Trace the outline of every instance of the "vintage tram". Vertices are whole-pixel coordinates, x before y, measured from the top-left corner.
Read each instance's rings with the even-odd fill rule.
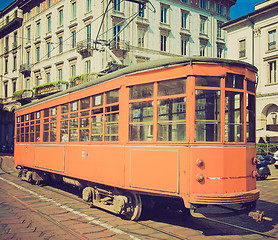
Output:
[[[242,204],[244,212],[252,210],[260,194],[256,187],[255,106],[256,68],[250,64],[233,60],[198,57],[178,57],[151,61],[130,66],[26,105],[16,111],[15,134],[15,164],[22,179],[37,182],[50,178],[76,185],[83,189],[83,199],[90,202],[94,205],[116,213],[125,215],[128,219],[137,220],[140,216],[142,209],[142,197],[160,197],[181,200],[185,207],[191,209],[193,214],[200,206],[231,204]]]

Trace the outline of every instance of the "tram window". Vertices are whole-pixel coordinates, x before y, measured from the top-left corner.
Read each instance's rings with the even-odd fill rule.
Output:
[[[29,142],[29,127],[25,127],[25,142]]]
[[[20,117],[17,117],[17,123],[20,123]]]
[[[149,84],[136,85],[131,87],[130,88],[130,100],[141,99],[148,98],[152,98],[153,96],[153,83]]]
[[[50,122],[50,142],[56,142],[56,137],[57,123],[56,122],[52,122],[51,124]]]
[[[82,117],[83,116],[88,116],[90,113],[90,111],[82,111],[84,112],[80,112],[80,116]]]
[[[132,141],[153,141],[153,101],[148,101],[146,102],[141,102],[131,103],[130,106],[129,127],[129,140]]]
[[[78,111],[78,101],[75,101],[70,103],[70,108],[71,112]]]
[[[16,141],[19,142],[20,142],[20,128],[17,128],[16,133]]]
[[[40,111],[36,112],[36,119],[39,119],[40,117],[40,112],[38,112]]]
[[[243,98],[243,93],[233,92],[230,91],[226,91],[225,98],[225,141],[228,142],[243,142],[243,103],[244,105]]]
[[[61,137],[60,141],[63,142],[68,142],[68,120],[64,121],[61,121],[61,125],[60,129],[61,127],[60,134],[60,139]]]
[[[241,75],[228,73],[227,74],[225,81],[225,86],[226,88],[230,88],[243,89],[243,81],[245,76],[243,75]]]
[[[182,98],[170,99],[162,100],[158,101],[158,141],[185,141],[186,139],[186,98],[184,97]]]
[[[88,142],[89,140],[89,119],[88,117],[86,118],[82,118],[80,119],[79,136],[79,141],[82,142]]]
[[[92,97],[92,105],[93,107],[102,106],[103,104],[103,95],[101,94],[102,95],[97,95]]]
[[[25,120],[28,121],[29,121],[29,114],[26,114],[25,116]]]
[[[35,131],[33,130],[35,130],[34,126],[31,126],[30,129],[30,142],[34,142],[34,139],[35,135],[34,137]]]
[[[96,115],[91,118],[92,121],[91,126],[91,141],[102,141],[103,135],[103,115]]]
[[[49,109],[44,109],[44,118],[49,117]]]
[[[72,119],[70,120],[69,135],[69,141],[72,142],[77,142],[78,140],[78,119]]]
[[[35,138],[37,142],[40,142],[40,125],[36,125],[35,128]],[[40,123],[39,121],[38,124]]]
[[[112,90],[114,91],[107,92],[106,95],[106,104],[110,104],[119,102],[119,90]]]
[[[21,118],[21,122],[24,122],[24,115],[22,115]]]
[[[47,123],[43,125],[43,142],[49,142],[49,123]]]
[[[53,116],[57,115],[57,107],[53,107],[52,109],[51,107],[51,116]]]
[[[86,97],[88,98],[81,99],[80,102],[80,108],[81,110],[90,108],[90,97]]]
[[[186,92],[186,79],[178,79],[176,80],[164,81],[158,82],[158,96],[165,96],[181,94],[185,94]]]
[[[106,114],[105,119],[105,141],[118,141],[118,127],[119,117],[119,113],[114,113],[110,114]]]
[[[220,141],[220,91],[206,90],[196,90],[195,95],[195,123],[195,140],[199,142],[202,141],[212,141],[216,142]]]
[[[22,127],[21,130],[21,134],[20,139],[21,137],[20,142],[24,142],[24,127]]]
[[[67,103],[62,105],[61,106],[61,113],[64,114],[69,112],[69,104]]]
[[[199,76],[195,78],[195,85],[198,86],[215,87],[220,87],[221,79],[220,77],[213,77],[203,76]]]
[[[247,91],[254,93],[255,93],[255,83],[250,81],[247,81]]]
[[[34,117],[34,115],[36,114],[32,113],[30,115],[30,119],[33,120],[34,120],[35,115]]]
[[[247,93],[246,97],[248,98],[246,100],[247,104],[247,142],[255,142],[255,95],[249,94]]]

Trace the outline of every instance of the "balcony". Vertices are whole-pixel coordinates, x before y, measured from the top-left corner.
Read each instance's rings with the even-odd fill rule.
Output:
[[[126,52],[126,51],[130,51],[130,45],[128,41],[123,40],[117,41],[119,40],[115,40],[111,42],[110,45],[110,49],[113,50],[120,50]]]
[[[21,64],[20,67],[20,73],[21,73],[25,76],[30,76],[31,72],[31,66],[27,64]]]
[[[25,90],[20,90],[13,93],[13,99],[19,102],[23,105],[24,105],[31,102],[33,98],[34,93],[33,92],[32,90],[28,89],[23,89]]]
[[[93,48],[92,44],[93,45],[91,41],[87,40],[83,40],[77,43],[77,52],[81,54],[83,57],[83,58],[92,56],[93,52]]]
[[[67,89],[69,83],[65,81],[55,81],[57,82],[52,82],[43,84],[38,86],[33,87],[33,92],[34,90],[35,97],[39,98],[39,99],[53,94]]]
[[[4,35],[9,33],[13,31],[18,27],[19,27],[23,19],[23,15],[21,10],[16,10],[13,14],[6,17],[5,19],[0,22],[0,35]]]

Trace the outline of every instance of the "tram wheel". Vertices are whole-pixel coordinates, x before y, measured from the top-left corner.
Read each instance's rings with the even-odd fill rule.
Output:
[[[135,221],[139,219],[141,215],[142,209],[142,201],[140,195],[134,193],[130,193],[129,197],[128,195],[129,201],[126,211],[125,216],[128,220],[130,220]]]

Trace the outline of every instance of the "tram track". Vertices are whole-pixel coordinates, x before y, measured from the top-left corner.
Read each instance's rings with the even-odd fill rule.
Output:
[[[46,189],[51,192],[56,193],[59,195],[69,198],[75,201],[77,201],[88,206],[92,206],[91,204],[86,202],[74,193],[70,193],[63,189],[58,189],[57,186],[45,185],[38,185],[42,188]],[[212,222],[228,226],[229,227],[238,229],[265,237],[274,239],[278,239],[277,237],[267,234],[251,229],[232,224],[214,219],[210,218],[201,218],[201,219]],[[158,232],[164,234],[169,237],[173,239],[186,240],[190,239],[185,237],[184,237],[169,231],[166,231],[162,229],[156,227],[142,221],[138,221],[134,223],[144,227]],[[75,232],[71,229],[58,222],[52,218],[41,212],[35,209],[32,210],[35,210],[40,216],[44,217],[54,224],[73,235],[79,239],[87,239],[87,238]],[[9,172],[2,168],[2,166],[1,165],[1,170],[13,177],[13,178],[18,179],[18,178],[15,173],[17,172],[13,171],[9,171]],[[124,229],[126,230],[121,230],[124,232],[128,232],[128,230]]]

